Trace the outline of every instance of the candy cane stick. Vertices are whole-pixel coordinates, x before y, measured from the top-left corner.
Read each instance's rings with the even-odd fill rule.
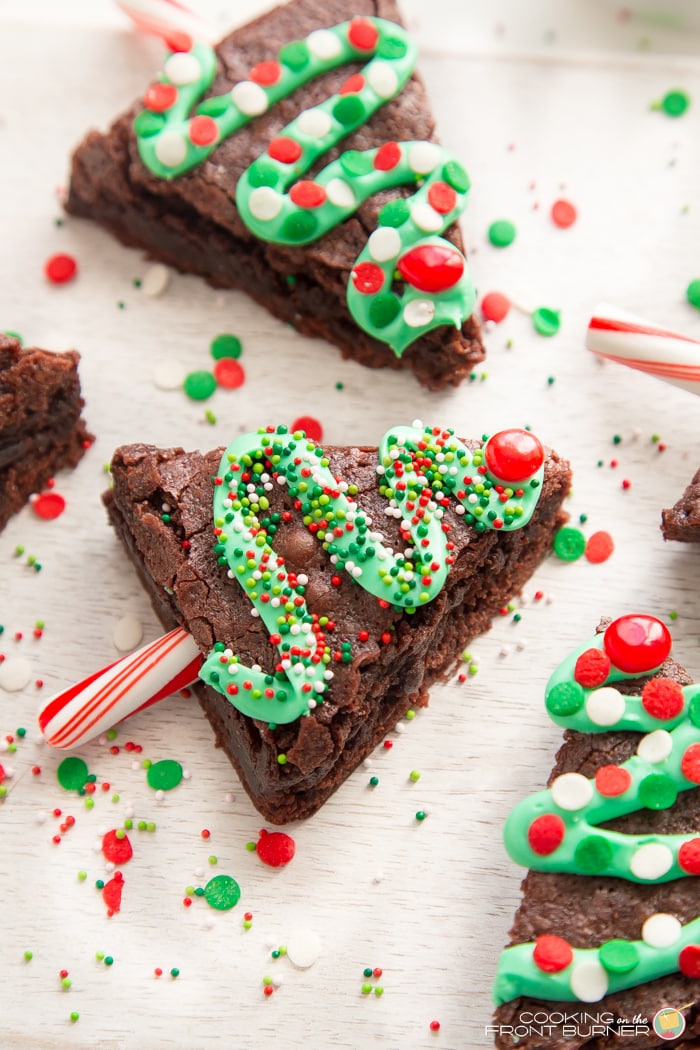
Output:
[[[49,745],[63,749],[78,746],[133,714],[188,686],[197,679],[202,656],[190,634],[181,628],[177,628],[145,647],[125,657],[50,698],[43,706],[38,717],[39,726]]]
[[[596,309],[589,323],[586,340],[586,347],[600,357],[620,363],[652,375],[696,394],[700,394],[700,341],[673,331],[662,328],[651,322],[606,304],[600,304]]]
[[[116,0],[117,5],[130,17],[137,27],[144,32],[159,36],[176,50],[189,50],[194,40],[212,42],[217,39],[217,34],[208,21],[175,0]]]

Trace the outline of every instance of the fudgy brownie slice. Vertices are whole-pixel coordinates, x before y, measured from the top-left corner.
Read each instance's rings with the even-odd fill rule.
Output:
[[[663,510],[661,528],[665,540],[675,540],[685,542],[700,542],[700,469],[699,468],[692,480],[681,497],[672,508]]]
[[[349,311],[346,292],[355,263],[383,211],[383,241],[361,271],[362,287],[368,294],[376,290],[379,269],[389,258],[386,247],[409,212],[402,204],[429,175],[412,174],[413,186],[386,186],[363,201],[360,170],[357,152],[392,144],[375,162],[375,169],[389,170],[399,162],[395,142],[436,142],[435,125],[422,80],[415,73],[393,99],[378,80],[373,80],[385,101],[375,113],[357,127],[356,107],[364,89],[360,53],[352,62],[323,72],[217,143],[211,155],[177,177],[161,177],[149,170],[140,156],[134,122],[142,107],[139,103],[119,117],[106,133],[91,131],[74,153],[67,210],[99,222],[122,241],[183,272],[201,275],[215,287],[242,289],[268,310],[306,335],[319,336],[337,345],[344,355],[369,367],[411,368],[421,383],[434,390],[462,381],[484,357],[478,320],[472,315],[425,331],[397,357],[388,344],[357,325]],[[298,143],[280,132],[303,111],[317,106],[341,90],[342,122],[331,121],[338,134],[347,132],[338,145],[327,148],[299,183],[300,212],[294,221],[312,222],[325,193],[312,181],[320,169],[343,154],[349,157],[344,179],[334,178],[333,200],[359,199],[356,210],[311,243],[294,243],[298,230],[284,243],[265,242],[253,235],[236,203],[236,187],[245,171],[263,155],[266,167],[257,177],[269,194],[270,168],[292,166]],[[228,35],[216,48],[216,76],[205,97],[228,99],[233,86],[245,83],[250,97],[236,96],[250,110],[279,71],[279,54],[296,69],[311,41],[318,57],[329,46],[327,29],[354,18],[375,17],[402,24],[395,0],[293,0]],[[454,291],[456,252],[434,251],[434,244],[409,259],[401,277],[424,289],[429,300],[441,284]],[[455,198],[455,190],[442,179],[421,212],[412,209],[424,241],[434,242],[441,214],[448,214]],[[173,84],[168,82],[146,97],[151,102],[149,135],[172,103]],[[395,284],[371,311],[377,325],[386,326],[405,284]],[[419,297],[408,306],[409,326],[421,324],[420,313],[433,307]],[[394,77],[385,70],[403,45],[389,39],[379,78]],[[460,229],[452,223],[443,237],[463,253]],[[469,185],[465,174],[448,175],[461,195]],[[214,125],[203,123],[193,135],[206,138]],[[313,147],[312,127],[304,149]],[[206,112],[196,119],[212,122]]]
[[[240,713],[232,698],[201,682],[195,686],[199,701],[255,806],[274,824],[310,816],[378,744],[410,707],[427,705],[429,686],[451,672],[469,639],[487,630],[498,609],[522,587],[550,548],[554,532],[566,518],[561,505],[570,487],[570,467],[553,452],[546,450],[537,504],[528,523],[514,531],[478,530],[445,501],[443,523],[453,544],[450,569],[440,592],[425,605],[410,611],[378,598],[353,581],[315,535],[314,519],[306,519],[288,485],[268,484],[265,490],[265,522],[274,522],[272,548],[301,589],[316,628],[325,632],[332,683],[322,702],[285,725]],[[204,455],[135,444],[117,449],[112,464],[113,487],[104,497],[109,515],[166,629],[180,624],[188,629],[205,655],[221,640],[250,667],[274,669],[280,659],[270,634],[213,546],[212,481],[219,468],[222,449]],[[380,488],[376,447],[325,447],[324,454],[341,489],[354,493],[363,520],[377,522],[387,545],[397,552],[406,549],[407,535]]]
[[[79,354],[74,351],[55,353],[36,348],[22,348],[18,340],[0,334],[0,531],[4,528],[11,515],[19,511],[33,493],[38,492],[60,468],[76,466],[92,440],[81,417],[84,402],[81,397],[78,369]]]

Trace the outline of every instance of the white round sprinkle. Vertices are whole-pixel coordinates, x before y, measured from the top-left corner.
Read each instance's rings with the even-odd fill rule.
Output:
[[[238,108],[244,115],[253,117],[263,114],[269,106],[267,95],[261,86],[251,81],[242,81],[234,86],[231,91],[231,98]]]
[[[170,281],[170,270],[165,266],[161,264],[156,264],[149,267],[142,278],[141,285],[141,290],[142,294],[148,297],[159,297],[167,288]]]
[[[417,227],[425,232],[437,232],[443,227],[443,217],[430,205],[424,202],[415,204],[411,209],[411,217],[414,223]]]
[[[165,390],[171,390],[178,389],[182,387],[187,374],[186,369],[176,362],[167,360],[158,364],[155,368],[152,374],[152,379],[154,384],[158,389]]]
[[[551,787],[552,797],[556,805],[565,810],[572,811],[581,809],[589,803],[593,796],[593,787],[589,780],[580,773],[566,773],[556,778]]]
[[[155,147],[155,153],[158,160],[166,167],[175,167],[180,164],[185,160],[187,152],[187,147],[185,139],[179,132],[173,131],[165,131],[159,137]]]
[[[590,693],[585,703],[586,713],[592,722],[600,726],[610,726],[615,724],[623,717],[625,710],[625,703],[624,698],[618,690],[612,687],[604,687]]]
[[[28,684],[32,676],[32,666],[28,659],[22,656],[7,657],[0,665],[0,688],[9,692],[13,692],[21,690]]]
[[[173,84],[180,86],[196,82],[201,74],[201,68],[198,59],[190,53],[178,52],[171,55],[164,64],[164,73]]]
[[[584,1002],[596,1002],[604,997],[608,989],[608,978],[605,970],[598,962],[591,960],[577,964],[573,970],[571,976],[571,988],[578,999]]]
[[[143,636],[143,626],[140,620],[132,616],[126,616],[119,620],[114,629],[113,634],[113,641],[116,648],[122,652],[127,652],[136,648],[141,641]]]
[[[651,763],[658,763],[664,761],[670,754],[673,748],[673,739],[670,733],[662,728],[645,735],[640,741],[637,748],[637,755],[641,758]]]
[[[432,321],[435,314],[435,306],[433,301],[417,299],[409,302],[404,309],[403,314],[403,319],[408,326],[417,328],[422,327],[428,324]]]
[[[254,189],[251,194],[249,200],[249,207],[254,217],[262,221],[270,221],[278,215],[283,205],[283,198],[279,193],[270,187],[262,186]]]
[[[388,99],[394,96],[399,90],[399,83],[394,69],[386,63],[374,61],[370,66],[367,76],[367,81],[370,87],[382,98]]]
[[[682,926],[680,922],[675,916],[665,913],[657,913],[647,918],[642,927],[642,940],[652,948],[666,948],[676,943],[681,936]]]
[[[401,250],[402,246],[401,238],[397,230],[392,227],[385,226],[377,229],[371,234],[368,240],[368,249],[372,259],[378,262],[384,262],[395,258]]]
[[[647,843],[639,848],[634,854],[630,862],[630,870],[637,878],[647,881],[655,881],[667,873],[673,865],[673,854],[668,847],[660,843]]]
[[[341,45],[339,39],[331,31],[322,29],[314,31],[307,36],[306,42],[309,49],[314,56],[321,59],[330,59],[339,55],[341,51]]]
[[[332,127],[332,122],[329,114],[322,110],[317,108],[312,108],[301,113],[297,120],[296,128],[298,132],[311,138],[323,138],[328,134]]]
[[[293,965],[301,969],[307,969],[315,963],[321,954],[321,942],[319,936],[312,930],[307,928],[294,931],[287,939],[286,944],[288,957]]]
[[[440,159],[441,153],[440,148],[434,144],[429,142],[424,141],[415,143],[411,148],[409,154],[409,164],[412,170],[418,174],[427,174],[433,171]]]
[[[355,204],[355,196],[350,184],[339,178],[332,178],[325,187],[328,200],[335,206],[345,208],[353,208]]]

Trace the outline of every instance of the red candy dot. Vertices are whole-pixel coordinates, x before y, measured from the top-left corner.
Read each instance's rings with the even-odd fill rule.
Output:
[[[73,279],[77,272],[77,264],[75,259],[71,255],[59,253],[51,256],[46,262],[44,268],[45,275],[50,282],[57,284],[65,283]]]
[[[259,858],[266,864],[273,867],[280,867],[289,863],[294,857],[296,848],[294,839],[282,832],[275,832],[269,833],[262,829],[259,834],[259,839],[256,845],[256,852]]]
[[[681,845],[678,854],[678,862],[683,871],[689,874],[696,875],[700,874],[700,838],[695,838]]]
[[[338,93],[342,95],[357,93],[361,92],[365,85],[365,78],[360,72],[349,77],[339,89]]]
[[[574,679],[585,688],[596,688],[602,685],[606,680],[610,671],[611,663],[606,653],[599,649],[591,648],[582,653],[576,661],[574,671]]]
[[[58,493],[53,491],[40,494],[31,502],[32,509],[37,516],[45,520],[52,520],[60,516],[66,508],[66,500]]]
[[[383,144],[378,150],[373,161],[374,169],[386,171],[393,169],[399,162],[401,158],[401,149],[397,142],[391,141]]]
[[[658,678],[652,680],[644,685],[641,695],[643,708],[653,717],[663,721],[675,718],[682,713],[684,705],[684,697],[680,684],[672,679]]]
[[[629,772],[623,767],[611,764],[602,767],[597,770],[595,776],[595,782],[596,788],[600,794],[610,798],[621,794],[628,790],[632,782],[632,778]]]
[[[695,979],[700,978],[700,945],[687,945],[680,951],[678,963],[680,971],[684,976]]]
[[[509,429],[501,431],[490,438],[485,447],[486,464],[491,474],[500,480],[507,482],[516,482],[523,481],[537,472],[544,461],[544,449],[538,438],[530,432],[519,429]]]
[[[370,51],[375,48],[378,40],[378,31],[372,23],[365,19],[360,18],[356,18],[351,21],[348,30],[348,39],[352,46],[359,50]]]
[[[549,855],[557,849],[565,837],[565,825],[561,817],[555,814],[545,814],[532,821],[527,833],[528,842],[533,852],[541,856]]]
[[[614,542],[612,536],[606,531],[599,531],[592,534],[587,541],[584,554],[588,561],[595,564],[599,564],[607,561],[614,551]]]
[[[413,287],[421,291],[436,293],[453,287],[461,278],[464,268],[464,259],[458,251],[443,245],[427,244],[412,249],[400,258],[397,263],[397,268],[403,278]]]
[[[429,1027],[430,1031],[436,1032],[440,1030],[440,1021],[434,1020],[430,1022]]]
[[[380,290],[384,283],[384,274],[381,268],[376,264],[369,262],[362,262],[355,267],[352,272],[353,285],[360,293],[369,295],[374,294]]]
[[[645,614],[637,614],[622,617],[610,624],[604,634],[604,646],[614,665],[625,673],[643,673],[659,667],[669,655],[672,643],[670,634],[664,624],[656,618]]]
[[[251,70],[249,75],[249,79],[258,84],[264,86],[269,86],[278,82],[282,72],[281,65],[275,61],[263,61],[254,66]]]
[[[481,310],[483,318],[488,321],[492,321],[498,323],[505,319],[509,312],[511,304],[509,299],[504,294],[497,292],[486,293],[481,302]]]
[[[428,201],[435,211],[441,214],[446,214],[453,210],[457,203],[457,195],[454,189],[446,183],[439,181],[430,186],[428,193]]]
[[[322,425],[319,420],[314,417],[308,416],[303,416],[298,418],[292,423],[291,428],[292,432],[299,430],[304,431],[309,439],[315,441],[321,441],[323,436],[323,430]]]
[[[179,30],[172,30],[164,39],[165,44],[168,49],[174,52],[190,52],[193,47],[193,42],[192,38],[187,32]]]
[[[126,833],[118,839],[116,829],[112,829],[105,834],[102,841],[102,850],[103,854],[108,861],[121,865],[130,860],[133,855],[133,849]]]
[[[156,83],[149,87],[144,97],[144,106],[154,112],[162,112],[168,110],[175,102],[177,98],[177,89],[174,84]]]
[[[573,204],[568,201],[563,199],[559,199],[552,204],[551,213],[551,217],[556,226],[563,228],[567,228],[574,224],[577,217],[577,211]]]
[[[102,892],[103,899],[110,917],[114,914],[120,911],[122,892],[124,883],[122,874],[118,871],[114,877],[104,885]]]
[[[533,961],[542,972],[549,973],[557,973],[567,968],[573,960],[573,950],[567,941],[555,935],[545,934],[537,938],[533,951]]]
[[[268,153],[273,159],[285,164],[290,164],[298,160],[302,153],[302,148],[297,142],[290,138],[281,136],[273,139],[268,146]]]
[[[694,783],[700,784],[700,744],[692,744],[684,752],[681,762],[681,771],[685,778]]]
[[[322,186],[310,180],[304,180],[292,186],[289,195],[294,204],[303,208],[313,208],[318,207],[324,203],[326,199],[326,191]]]
[[[243,368],[237,360],[232,358],[221,358],[214,364],[213,373],[219,385],[226,389],[236,389],[243,385],[245,381],[245,373]]]
[[[189,130],[189,135],[191,140],[194,145],[203,146],[207,146],[212,144],[218,140],[218,129],[216,123],[211,116],[203,115],[197,115],[190,121]]]

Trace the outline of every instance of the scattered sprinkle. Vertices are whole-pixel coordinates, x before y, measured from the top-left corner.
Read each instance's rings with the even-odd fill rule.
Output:
[[[686,295],[688,303],[700,311],[700,277],[690,282],[686,290]]]
[[[240,339],[234,335],[226,333],[216,336],[212,341],[210,345],[210,351],[211,355],[215,360],[219,360],[223,358],[231,358],[236,359],[240,357],[242,353],[242,347]]]
[[[295,854],[296,846],[294,839],[285,833],[281,832],[268,832],[262,828],[259,833],[259,838],[255,847],[258,857],[266,864],[273,867],[279,867],[284,866],[292,860]]]
[[[490,292],[483,297],[481,303],[481,310],[484,320],[499,323],[504,320],[510,311],[511,303],[507,296],[499,292]]]
[[[127,652],[136,648],[142,640],[143,634],[143,626],[140,620],[133,616],[126,615],[119,620],[114,629],[113,634],[113,642],[116,648],[121,652]]]
[[[488,237],[491,244],[496,247],[501,248],[508,246],[515,240],[516,234],[516,229],[513,223],[507,220],[497,220],[490,225],[488,231]]]
[[[51,520],[60,516],[64,512],[66,505],[66,499],[54,490],[36,495],[31,501],[31,505],[32,509],[37,516],[45,520]]]
[[[559,311],[546,307],[539,307],[534,310],[531,315],[531,319],[535,330],[538,334],[548,337],[555,335],[559,330],[561,324]]]
[[[313,416],[301,416],[294,421],[291,426],[292,433],[302,429],[310,440],[320,442],[323,437],[323,430],[321,422]]]
[[[553,203],[550,214],[555,225],[560,228],[567,228],[573,225],[577,217],[577,212],[575,206],[570,202],[563,199],[559,199]]]
[[[223,911],[229,910],[235,906],[240,898],[240,887],[233,877],[226,875],[217,875],[208,882],[204,888],[204,898],[212,908]]]
[[[62,253],[58,253],[49,257],[45,263],[44,268],[44,272],[46,277],[51,283],[58,284],[69,282],[76,276],[78,268],[76,260],[71,255]]]
[[[150,764],[147,769],[147,781],[150,787],[155,790],[168,791],[178,786],[183,778],[183,768],[178,761],[167,759]]]
[[[585,556],[590,563],[599,564],[608,560],[614,551],[614,542],[612,536],[606,531],[602,530],[594,533],[588,538],[585,548]]]
[[[684,114],[690,105],[690,99],[688,95],[685,91],[679,89],[675,89],[666,93],[660,102],[653,103],[651,109],[662,110],[668,116],[676,118]]]
[[[567,561],[574,561],[580,558],[584,553],[586,546],[586,539],[583,533],[578,529],[568,526],[564,526],[555,533],[553,541],[553,549],[555,554],[561,559]]]
[[[236,389],[242,386],[245,381],[245,371],[238,361],[231,357],[222,357],[214,364],[213,374],[216,382],[225,389]]]
[[[213,394],[217,385],[217,380],[213,374],[204,370],[199,370],[188,373],[185,379],[183,385],[184,392],[190,399],[198,401],[205,400]]]

